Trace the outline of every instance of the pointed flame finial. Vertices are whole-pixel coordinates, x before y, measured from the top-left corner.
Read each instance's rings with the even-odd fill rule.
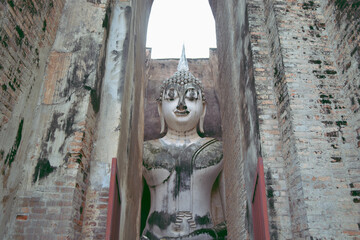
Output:
[[[185,47],[183,43],[182,54],[180,59],[179,62],[177,69],[179,71],[189,71],[188,63],[186,58],[185,51]]]

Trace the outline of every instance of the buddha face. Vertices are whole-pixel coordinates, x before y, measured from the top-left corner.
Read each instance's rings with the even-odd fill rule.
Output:
[[[162,114],[168,127],[173,130],[183,132],[195,129],[201,118],[205,115],[205,104],[202,100],[201,88],[197,84],[191,83],[186,84],[182,85],[174,83],[170,83],[165,87],[162,97],[161,106]]]

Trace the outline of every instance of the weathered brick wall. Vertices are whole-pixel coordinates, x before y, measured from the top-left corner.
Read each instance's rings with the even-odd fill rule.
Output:
[[[358,235],[359,231],[356,218],[358,211],[352,211],[358,202],[359,127],[358,98],[359,75],[358,60],[359,37],[358,30],[358,3],[354,1],[288,1],[267,0],[263,1],[248,1],[249,29],[251,36],[251,49],[253,58],[255,86],[257,93],[257,107],[259,119],[259,130],[261,139],[261,153],[264,158],[266,177],[270,231],[273,238],[285,239],[310,237],[317,238],[350,238]],[[234,30],[234,35],[228,34],[222,28],[222,18],[226,18],[229,10],[225,8],[226,4],[215,4],[211,2],[218,29],[219,72],[222,86],[234,63],[225,63],[233,54],[228,47],[238,48],[239,29]],[[235,97],[242,104],[241,98],[239,99],[228,90],[219,100],[230,104],[229,96]],[[229,18],[227,23],[230,29],[236,20]],[[232,200],[229,208],[242,205]],[[231,232],[232,217],[228,216],[229,226]],[[239,120],[242,124],[246,124],[246,120]],[[226,118],[226,126],[233,125],[227,124],[230,120]],[[238,163],[231,162],[232,168]],[[237,115],[236,107],[232,115]],[[225,132],[225,137],[233,137]],[[241,37],[246,41],[246,34]],[[224,41],[229,43],[224,46]]]
[[[302,214],[301,211],[304,207],[302,194],[302,189],[298,166],[295,161],[296,157],[296,150],[293,135],[293,125],[290,115],[290,98],[284,65],[282,45],[280,37],[279,22],[277,9],[274,1],[264,1],[265,9],[265,18],[267,38],[269,42],[270,72],[272,75],[272,85],[275,91],[276,113],[276,119],[278,119],[278,124],[281,137],[281,146],[280,151],[284,160],[284,172],[286,180],[290,203],[289,206],[291,216],[292,230],[292,234],[297,230],[293,228],[306,226],[306,218],[299,216]],[[291,214],[292,212],[296,212],[298,214]],[[286,238],[295,236],[291,235]],[[295,186],[297,182],[299,186]],[[271,207],[270,203],[267,207]],[[293,199],[300,199],[297,201]],[[289,174],[290,172],[294,174]]]
[[[103,64],[106,35],[106,1],[67,0],[65,4],[55,41],[52,47],[49,57],[43,57],[47,63],[46,70],[37,76],[38,80],[29,87],[39,93],[31,95],[26,100],[27,109],[31,112],[24,119],[21,133],[25,138],[18,147],[19,151],[14,160],[8,180],[9,190],[16,182],[18,189],[12,195],[5,193],[4,198],[12,201],[14,206],[9,208],[9,214],[0,216],[8,223],[4,227],[4,239],[80,239],[84,220],[86,193],[88,184],[89,166],[93,144],[96,119],[96,115],[99,109],[99,101],[101,84],[104,68]]]
[[[338,119],[327,124],[336,129],[334,138],[339,140],[332,145],[335,147],[332,159],[340,165],[345,171],[341,172],[338,176],[342,181],[343,194],[347,196],[343,208],[349,217],[342,219],[341,224],[343,235],[353,238],[360,237],[359,217],[359,211],[353,211],[353,209],[358,209],[360,201],[360,160],[360,67],[360,5],[359,1],[337,1],[329,0],[321,3],[324,10],[324,19],[326,26],[326,30],[328,34],[331,52],[333,56],[337,72],[337,76],[336,86],[340,89],[337,95],[332,99],[333,105],[340,99],[342,103],[342,110]]]
[[[4,235],[10,219],[15,219],[16,215],[12,211],[16,196],[23,182],[25,182],[29,173],[26,171],[29,167],[25,163],[27,151],[27,147],[30,139],[30,132],[34,123],[34,118],[33,111],[36,106],[40,90],[46,62],[51,47],[55,39],[65,0],[42,1],[0,1],[0,86],[0,165],[1,169],[0,180],[2,187],[0,193],[0,236]]]
[[[268,27],[265,23],[269,20],[268,16],[269,12],[269,6],[265,6],[265,2],[261,0],[248,1],[249,27],[249,31],[251,35],[251,48],[253,57],[254,69],[254,76],[256,91],[261,150],[261,155],[263,159],[266,183],[268,212],[270,235],[271,239],[292,239],[291,226],[287,186],[286,182],[285,167],[282,151],[282,144],[280,130],[281,128],[278,113],[278,104],[276,97],[274,82],[274,71],[273,66],[276,58],[270,54],[270,46],[275,40],[269,41]],[[266,8],[267,18],[265,18],[265,10]],[[273,27],[274,22],[268,24]]]
[[[14,108],[20,100],[20,96],[26,93],[36,81],[40,58],[40,51],[47,46],[51,46],[55,38],[57,28],[65,0],[56,0],[48,1],[44,0],[32,1],[20,1],[12,0],[10,1],[1,1],[0,4],[0,44],[1,42],[0,55],[2,60],[0,64],[0,83],[1,87],[0,110],[0,131],[5,128],[12,115]]]
[[[344,238],[348,237],[347,231],[357,231],[354,214],[349,212],[353,205],[347,182],[352,173],[345,167],[350,164],[353,172],[357,166],[352,164],[357,161],[358,155],[355,149],[354,130],[352,138],[348,129],[348,119],[352,117],[346,108],[346,102],[342,92],[342,81],[335,61],[336,57],[331,50],[331,41],[326,30],[327,26],[324,17],[324,9],[320,7],[321,1],[278,1],[264,1],[265,7],[265,21],[268,35],[271,72],[274,77],[273,81],[277,106],[277,115],[282,145],[281,150],[284,160],[286,177],[290,206],[292,233],[293,238],[311,237],[316,238]]]
[[[89,179],[89,184],[86,195],[86,204],[84,210],[84,219],[82,233],[82,239],[105,239],[106,229],[107,215],[109,195],[110,175],[110,168],[109,164],[105,163],[97,162],[91,162],[91,169]]]

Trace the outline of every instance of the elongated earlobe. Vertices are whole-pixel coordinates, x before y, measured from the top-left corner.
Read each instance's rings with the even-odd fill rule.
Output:
[[[165,122],[164,117],[162,111],[162,106],[161,104],[163,103],[159,102],[158,103],[158,111],[160,119],[161,127],[160,134],[163,134],[165,131]]]
[[[199,131],[202,133],[204,133],[203,125],[204,123],[204,119],[206,112],[206,103],[203,103],[203,112],[200,118],[199,125]]]

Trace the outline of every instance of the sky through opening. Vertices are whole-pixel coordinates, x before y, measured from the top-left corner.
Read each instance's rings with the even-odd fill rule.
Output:
[[[209,5],[208,0],[154,0],[151,11],[150,16],[147,35],[147,47],[152,48],[152,52],[151,56],[153,59],[170,58],[179,58],[181,54],[183,42],[185,45],[187,58],[209,58],[209,48],[216,48],[215,22]]]

